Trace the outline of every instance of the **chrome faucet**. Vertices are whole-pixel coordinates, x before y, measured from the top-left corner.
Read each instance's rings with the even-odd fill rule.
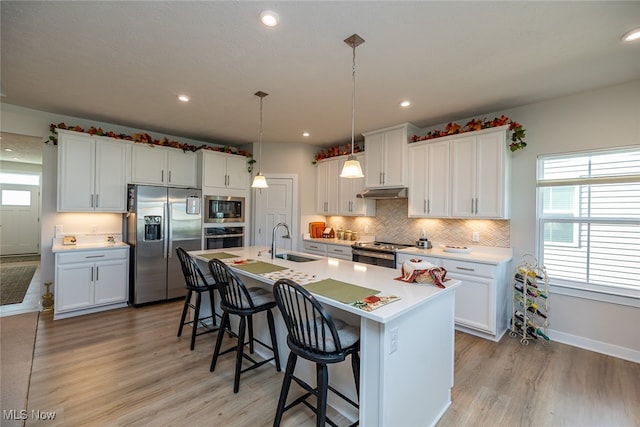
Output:
[[[276,256],[276,232],[279,227],[283,226],[286,230],[287,234],[281,237],[289,239],[291,238],[289,228],[287,224],[283,222],[280,223],[276,224],[276,225],[273,229],[272,234],[271,253],[271,257],[273,260]]]

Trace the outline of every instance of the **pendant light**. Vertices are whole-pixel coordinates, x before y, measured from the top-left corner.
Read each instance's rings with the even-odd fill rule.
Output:
[[[260,115],[259,148],[259,159],[258,157],[259,170],[252,183],[252,188],[268,188],[268,185],[265,176],[261,174],[261,163],[262,141],[262,122],[263,124],[262,116],[262,112],[263,98],[269,94],[259,91],[254,94],[260,98]]]
[[[356,69],[355,62],[355,48],[366,41],[356,34],[354,34],[343,41],[347,44],[352,47],[353,51],[352,80],[352,109],[351,132],[351,153],[348,157],[343,167],[340,177],[345,178],[360,178],[364,177],[360,164],[354,154],[355,118],[355,73]]]

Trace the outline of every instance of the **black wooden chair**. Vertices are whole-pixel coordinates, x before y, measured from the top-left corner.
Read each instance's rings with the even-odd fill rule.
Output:
[[[287,343],[291,351],[288,359],[274,423],[275,427],[279,426],[284,412],[297,404],[302,403],[313,410],[317,417],[317,426],[324,426],[325,422],[335,427],[335,423],[326,417],[327,394],[329,389],[357,408],[359,405],[329,385],[327,365],[342,362],[350,355],[356,390],[359,396],[359,374],[360,370],[359,347],[359,331],[338,319],[333,320],[318,301],[303,287],[288,279],[280,279],[275,284],[273,290],[276,302],[283,316],[288,332]],[[293,374],[298,356],[316,364],[316,387],[314,388]],[[286,402],[292,379],[308,392],[287,405]],[[313,395],[317,397],[317,403],[315,407],[306,399]],[[359,424],[356,420],[353,426]]]
[[[184,325],[192,325],[192,329],[190,345],[190,349],[194,350],[196,336],[211,333],[219,330],[217,326],[216,316],[221,317],[215,313],[215,303],[214,292],[216,288],[215,284],[208,283],[194,259],[182,248],[178,247],[176,250],[185,280],[185,287],[187,290],[178,331],[177,336],[180,337],[182,333]],[[201,302],[203,293],[207,293],[210,300],[211,312],[211,316],[200,317]],[[193,315],[191,321],[186,321],[187,312],[189,308],[193,309]],[[204,330],[200,332],[197,331],[200,325]],[[210,319],[211,321],[211,326],[205,322]],[[192,302],[192,298],[195,293],[195,302]]]
[[[234,381],[234,393],[238,393],[241,374],[259,367],[273,360],[279,373],[281,370],[277,344],[274,319],[272,311],[276,306],[272,293],[267,290],[257,287],[247,288],[243,282],[226,264],[219,260],[213,258],[208,264],[210,272],[214,279],[221,298],[220,306],[223,312],[221,324],[221,328],[231,331],[230,322],[230,315],[240,316],[238,333],[228,332],[238,339],[237,345],[221,352],[221,347],[224,334],[218,335],[211,363],[210,371],[214,372],[218,356],[236,350],[236,361]],[[253,315],[266,311],[271,342],[271,346],[254,337],[253,328]],[[253,355],[255,342],[272,351],[273,357],[257,361],[244,351],[245,345],[249,344],[249,353]],[[243,358],[252,363],[247,368],[242,369]],[[245,333],[248,325],[249,341],[245,342]]]

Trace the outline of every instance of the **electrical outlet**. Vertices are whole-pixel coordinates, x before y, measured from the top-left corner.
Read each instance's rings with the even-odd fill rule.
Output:
[[[392,354],[398,351],[399,332],[399,328],[394,328],[390,330],[389,345],[389,354]]]
[[[93,224],[95,225],[91,225],[91,231],[92,233],[96,233],[97,231],[97,225]]]
[[[55,237],[58,238],[62,237],[63,233],[63,226],[61,225],[55,225]]]
[[[370,226],[366,225],[364,227],[364,233],[367,234],[369,233],[369,227]]]
[[[480,240],[480,233],[476,231],[475,230],[472,234],[472,241],[475,242],[479,242]]]

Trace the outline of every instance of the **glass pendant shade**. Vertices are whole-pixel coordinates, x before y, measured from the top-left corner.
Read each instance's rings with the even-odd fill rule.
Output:
[[[251,188],[268,188],[266,177],[259,172],[254,178]]]
[[[359,162],[354,155],[350,155],[344,165],[341,173],[339,177],[346,178],[363,178],[364,176]]]
[[[263,102],[263,98],[269,94],[261,91],[257,91],[254,95],[260,97],[260,116],[259,121],[260,125],[259,142],[259,166],[261,166],[262,140],[262,131],[263,125],[262,112],[263,108],[262,106]],[[258,189],[269,188],[265,177],[259,169],[257,174],[254,178],[253,182],[251,186],[253,188],[260,188]]]
[[[344,165],[340,177],[345,178],[362,178],[364,177],[361,166],[354,154],[355,124],[355,105],[356,95],[355,76],[356,70],[355,53],[356,47],[365,42],[361,37],[356,34],[354,34],[343,41],[353,49],[352,80],[352,106],[351,129],[351,153]]]

